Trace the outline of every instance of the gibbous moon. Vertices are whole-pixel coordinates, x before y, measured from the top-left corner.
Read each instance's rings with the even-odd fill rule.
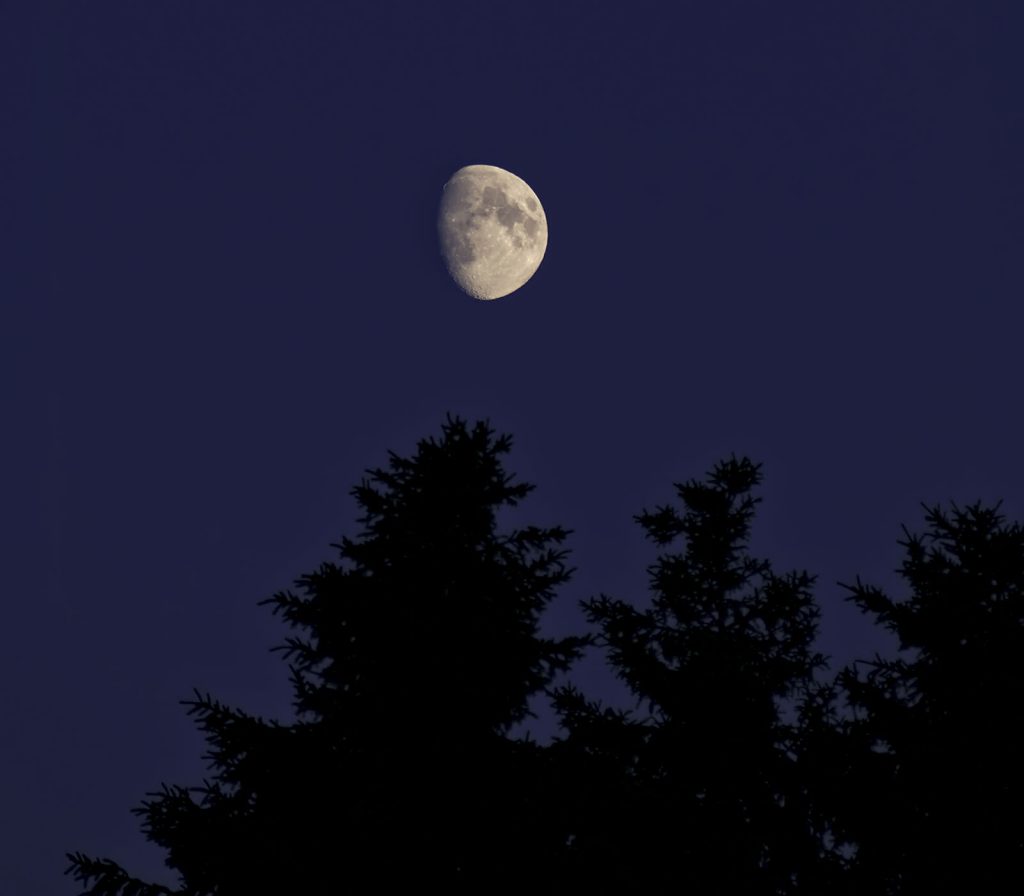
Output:
[[[441,249],[450,275],[463,290],[476,299],[491,300],[507,295],[523,286],[537,270],[543,258],[547,243],[547,224],[544,211],[536,194],[523,180],[506,170],[491,165],[469,165],[458,170],[445,185],[439,207],[438,228]]]

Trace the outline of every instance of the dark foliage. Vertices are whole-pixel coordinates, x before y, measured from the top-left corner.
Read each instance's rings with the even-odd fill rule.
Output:
[[[684,512],[668,506],[636,517],[650,539],[663,548],[682,540],[683,552],[662,554],[650,570],[653,601],[649,610],[603,596],[584,603],[589,619],[598,626],[613,667],[636,697],[642,718],[589,704],[574,688],[560,691],[558,703],[568,736],[557,748],[583,774],[577,794],[577,829],[572,831],[573,873],[586,876],[586,887],[598,891],[784,893],[822,879],[826,858],[801,778],[799,733],[784,715],[813,692],[814,673],[825,661],[811,650],[818,614],[810,593],[811,579],[806,573],[775,574],[768,562],[750,557],[745,548],[757,498],[750,496],[761,475],[748,459],[732,459],[715,467],[706,481],[677,485]]]
[[[299,723],[285,726],[249,716],[198,693],[187,703],[208,741],[213,778],[198,788],[166,787],[140,808],[147,837],[168,851],[167,865],[179,873],[181,895],[217,894],[382,892],[411,881],[448,891],[484,892],[495,878],[510,883],[523,879],[550,848],[535,817],[544,772],[536,745],[507,738],[508,729],[528,713],[528,701],[577,655],[584,639],[549,640],[538,636],[539,613],[570,574],[564,563],[566,530],[530,527],[499,534],[496,512],[525,498],[533,486],[513,482],[500,465],[511,439],[449,418],[440,439],[421,441],[412,459],[391,454],[388,469],[377,469],[353,491],[363,514],[361,535],[337,545],[341,559],[297,580],[303,594],[279,593],[269,600],[290,625],[304,632],[282,646],[289,658]],[[92,896],[153,896],[167,891],[134,881],[117,864],[74,854],[70,870]]]
[[[942,892],[999,892],[1009,880],[1018,879],[1024,859],[1024,648],[1024,532],[1018,524],[1007,525],[997,509],[976,504],[965,509],[925,508],[928,530],[922,535],[907,534],[901,574],[911,589],[908,597],[898,602],[859,580],[847,587],[858,606],[899,638],[899,657],[858,664],[843,671],[840,681],[855,712],[846,730],[846,784],[839,812],[847,825],[846,836],[859,847],[852,877],[860,893],[920,894]]]
[[[297,722],[287,725],[247,715],[197,691],[185,704],[208,741],[211,779],[194,788],[166,785],[138,808],[146,837],[163,848],[181,883],[176,891],[134,879],[113,861],[69,853],[69,871],[90,896],[244,896],[438,890],[443,892],[843,894],[861,896],[1000,891],[1024,861],[1024,735],[1024,531],[989,508],[927,510],[928,532],[904,540],[909,596],[899,602],[857,579],[849,598],[899,639],[898,655],[853,665],[829,681],[814,645],[818,616],[807,572],[778,573],[747,550],[761,470],[745,458],[720,462],[706,478],[676,486],[681,507],[665,506],[635,518],[661,552],[649,570],[652,598],[646,609],[605,595],[583,602],[595,634],[553,641],[539,635],[540,614],[568,575],[563,528],[499,529],[498,512],[525,499],[532,487],[514,482],[501,465],[511,439],[449,418],[440,438],[421,441],[411,459],[394,455],[352,491],[363,512],[359,536],[336,545],[340,556],[266,601],[296,632],[279,647],[289,661]],[[573,686],[551,686],[589,643],[598,643],[637,701],[632,711],[602,706]],[[547,747],[509,735],[537,694],[549,694],[562,722],[562,735]]]

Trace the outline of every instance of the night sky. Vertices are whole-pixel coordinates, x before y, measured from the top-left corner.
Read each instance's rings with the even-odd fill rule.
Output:
[[[17,896],[75,894],[64,852],[113,857],[142,878],[175,884],[129,810],[161,784],[201,784],[204,744],[179,702],[198,688],[235,707],[291,720],[282,622],[257,603],[336,555],[331,543],[358,532],[350,489],[391,450],[407,455],[451,413],[514,435],[507,468],[538,487],[513,520],[570,527],[575,575],[545,624],[561,634],[581,624],[575,602],[600,592],[642,602],[655,550],[632,519],[734,452],[764,464],[752,550],[784,570],[808,569],[823,609],[821,648],[838,665],[885,647],[835,584],[857,577],[898,588],[900,524],[923,529],[922,503],[1002,500],[1009,519],[1024,518],[1021,330],[1024,289],[1024,6],[1018,2],[515,2],[51,2],[0,2],[0,406],[3,431],[3,603],[0,892]],[[434,220],[443,184],[462,165],[500,165],[526,180],[544,203],[550,234],[544,263],[522,290],[492,302],[473,301],[451,282],[438,251]],[[594,655],[574,677],[596,696],[617,694]]]

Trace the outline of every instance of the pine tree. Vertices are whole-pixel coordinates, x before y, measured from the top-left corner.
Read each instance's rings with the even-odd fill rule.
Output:
[[[1024,856],[1024,823],[1019,809],[1024,801],[1024,599],[1024,531],[1019,524],[1007,525],[997,508],[976,504],[964,509],[925,508],[928,527],[923,535],[911,535],[904,527],[906,556],[900,571],[911,593],[899,602],[859,580],[848,586],[851,600],[899,639],[899,655],[849,667],[839,677],[853,709],[840,806],[848,838],[857,848],[852,877],[859,893],[913,895],[940,892],[997,892],[1018,875]]]
[[[814,674],[825,662],[812,648],[818,617],[808,573],[775,574],[768,562],[750,557],[746,546],[756,503],[750,492],[760,481],[760,469],[744,457],[717,464],[706,480],[676,486],[684,511],[667,506],[635,518],[661,549],[683,539],[683,553],[663,553],[650,569],[653,602],[646,610],[602,595],[583,604],[590,621],[598,626],[612,666],[637,699],[637,713],[602,708],[571,688],[559,691],[558,703],[568,735],[557,747],[575,773],[575,816],[568,856],[571,873],[590,872],[589,886],[598,892],[614,892],[624,887],[641,893],[714,892],[781,893],[811,888],[826,854],[801,772],[796,707],[815,692]]]
[[[289,660],[298,721],[288,726],[253,717],[199,693],[186,702],[209,743],[212,779],[199,788],[165,787],[137,810],[148,838],[167,850],[167,865],[181,875],[180,894],[230,896],[383,892],[412,880],[419,888],[461,892],[493,891],[540,872],[552,847],[542,819],[544,761],[538,745],[509,738],[510,728],[528,715],[528,702],[579,654],[585,638],[553,640],[539,636],[539,615],[570,572],[565,565],[565,529],[529,526],[501,533],[497,514],[525,498],[533,486],[514,482],[500,462],[512,445],[509,436],[495,437],[489,426],[447,419],[440,439],[423,439],[411,459],[391,453],[387,469],[373,469],[353,493],[362,510],[360,535],[337,544],[341,562],[324,564],[295,583],[303,594],[284,591],[265,601],[301,634],[280,646]],[[92,896],[157,896],[171,891],[133,879],[115,862],[70,853],[71,871]]]

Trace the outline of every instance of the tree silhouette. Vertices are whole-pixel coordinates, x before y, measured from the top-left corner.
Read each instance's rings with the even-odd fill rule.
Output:
[[[850,666],[839,676],[855,714],[848,724],[848,754],[840,809],[848,827],[846,836],[858,847],[852,877],[859,893],[908,894],[947,892],[998,892],[1007,880],[1017,879],[1024,856],[1024,733],[1024,532],[1018,524],[1007,525],[998,508],[976,504],[964,509],[926,508],[927,532],[912,536],[904,527],[906,556],[900,571],[912,593],[899,603],[858,578],[849,589],[851,600],[899,638],[899,657]]]
[[[1024,860],[1024,735],[1024,531],[991,508],[927,509],[928,532],[907,538],[902,574],[912,593],[899,603],[857,579],[848,598],[899,638],[898,656],[849,666],[828,682],[818,680],[826,662],[813,648],[819,614],[807,572],[778,573],[747,550],[761,468],[745,458],[718,463],[704,479],[675,486],[683,508],[664,506],[635,518],[662,553],[649,568],[652,600],[645,609],[603,595],[582,603],[596,634],[556,640],[540,636],[539,615],[569,575],[562,528],[502,528],[499,513],[526,498],[533,486],[516,483],[501,465],[512,439],[449,417],[439,439],[424,439],[409,459],[394,454],[352,491],[361,510],[359,534],[336,545],[339,557],[266,601],[297,632],[278,647],[289,662],[297,721],[287,725],[246,714],[197,691],[185,704],[208,739],[211,778],[198,787],[167,786],[136,809],[147,837],[164,849],[181,882],[176,890],[138,880],[115,862],[73,853],[69,870],[91,896],[237,896],[440,889],[449,892],[617,893],[875,894],[994,891]],[[638,701],[634,711],[603,706],[572,686],[551,689],[553,678],[596,641]],[[547,747],[510,734],[540,692],[552,696],[563,734]]]
[[[481,422],[472,427],[449,417],[439,439],[422,440],[411,459],[391,454],[387,469],[373,469],[353,493],[363,512],[359,537],[341,539],[339,564],[327,563],[295,583],[305,594],[279,593],[267,600],[300,635],[280,646],[289,660],[298,722],[287,726],[253,717],[199,693],[186,702],[209,743],[212,779],[197,788],[167,787],[138,809],[146,836],[168,852],[166,863],[180,875],[180,894],[211,894],[381,892],[404,882],[459,892],[481,892],[529,878],[554,849],[545,825],[536,823],[545,768],[538,745],[509,738],[509,728],[528,714],[528,702],[577,656],[586,639],[549,640],[538,635],[539,614],[570,573],[564,563],[566,530],[531,526],[499,533],[497,513],[520,502],[534,486],[514,482],[500,463],[512,443]],[[131,878],[118,864],[75,853],[68,868],[92,896],[155,896],[172,891]]]
[[[666,506],[635,518],[659,548],[684,539],[684,553],[663,553],[650,569],[653,602],[647,610],[604,596],[584,602],[588,618],[598,625],[612,665],[648,713],[646,719],[591,703],[572,687],[557,692],[567,736],[557,747],[576,774],[566,776],[576,787],[566,800],[577,808],[570,824],[569,874],[589,876],[587,886],[598,892],[698,892],[783,893],[820,882],[827,855],[801,775],[799,730],[785,714],[814,692],[814,673],[825,661],[811,649],[818,618],[807,573],[775,574],[769,562],[749,557],[746,545],[757,499],[749,494],[760,481],[760,469],[745,458],[717,464],[705,481],[676,486],[685,511]]]

